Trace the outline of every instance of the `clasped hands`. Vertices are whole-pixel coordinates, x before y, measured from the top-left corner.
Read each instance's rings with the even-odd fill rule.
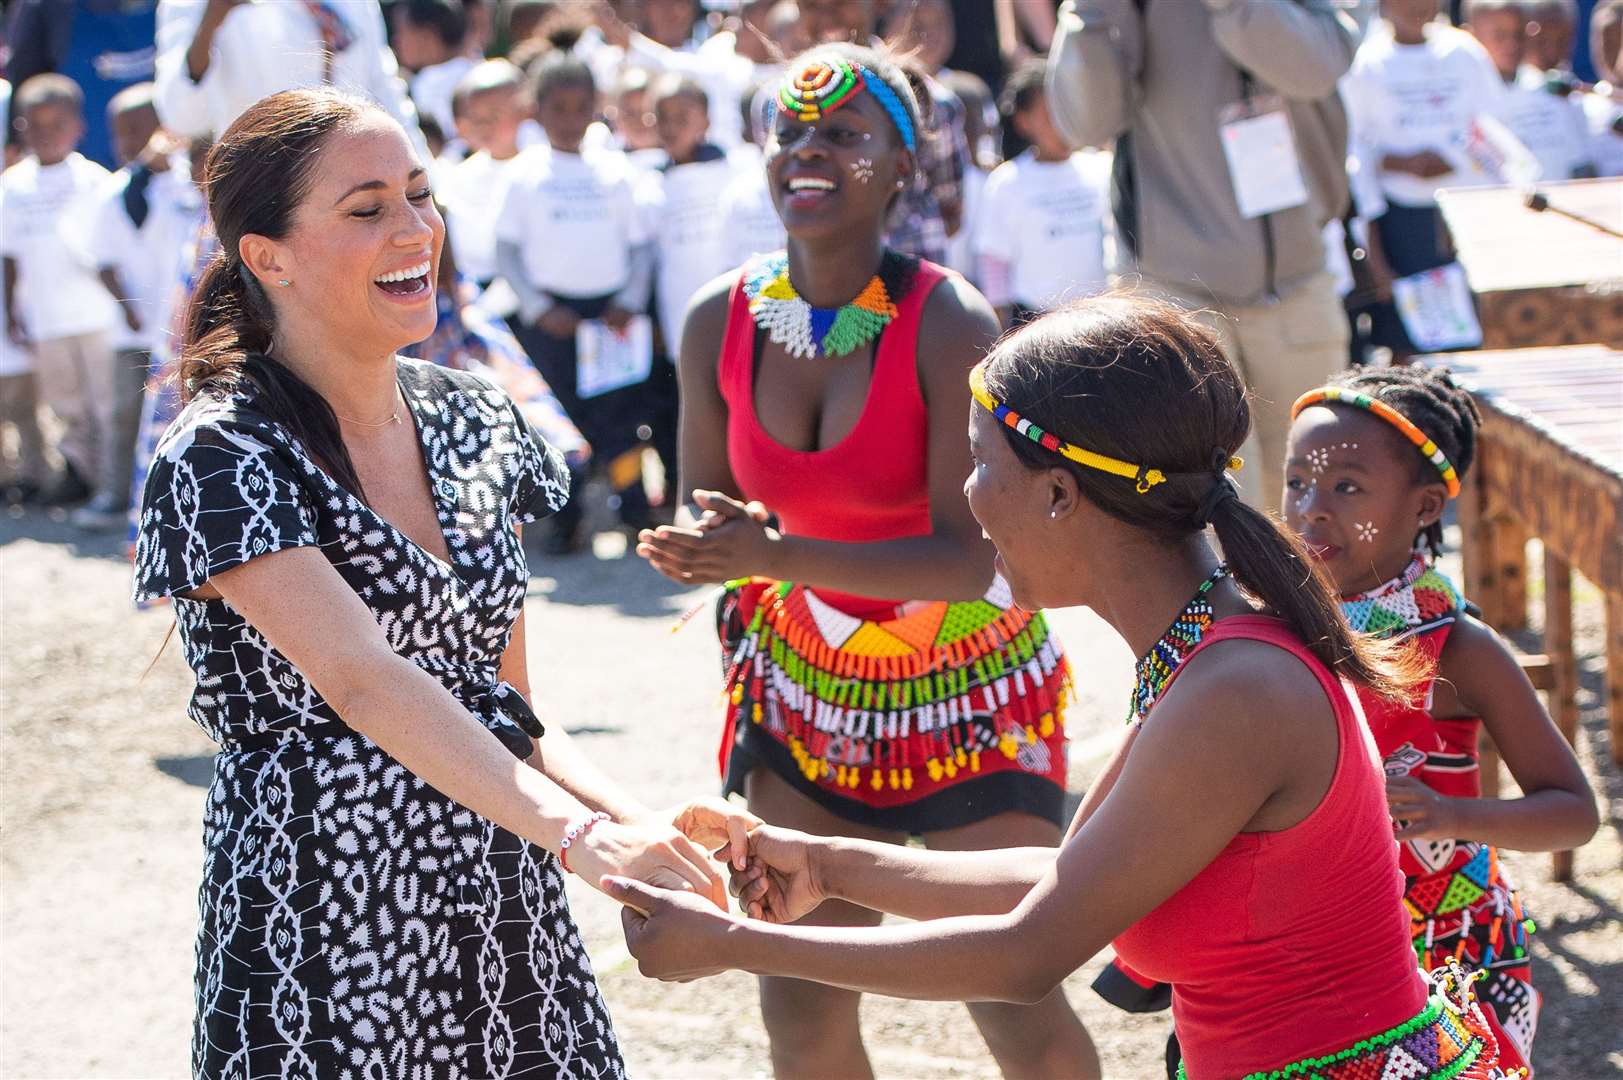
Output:
[[[717,491],[695,490],[692,498],[701,513],[691,528],[663,526],[639,532],[636,552],[664,576],[685,585],[723,582],[756,575],[774,576],[773,560],[781,535],[770,526],[771,514],[760,502],[745,503]]]
[[[622,923],[629,952],[638,959],[641,974],[666,981],[689,981],[741,966],[739,955],[730,947],[748,927],[741,918],[691,893],[611,874],[599,884],[605,893],[623,904]],[[819,837],[757,823],[747,831],[744,859],[736,858],[733,845],[715,854],[729,856],[730,890],[738,899],[740,909],[752,919],[775,924],[794,923],[827,899],[817,854],[821,847]]]

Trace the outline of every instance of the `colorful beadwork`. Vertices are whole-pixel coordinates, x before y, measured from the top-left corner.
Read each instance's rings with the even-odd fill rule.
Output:
[[[799,71],[786,75],[778,90],[776,104],[802,122],[811,123],[847,104],[861,91],[866,90],[883,107],[895,126],[903,144],[910,150],[916,149],[914,127],[907,108],[893,88],[874,72],[837,56],[810,59]]]
[[[1228,573],[1227,567],[1221,565],[1208,576],[1165,633],[1135,665],[1136,678],[1127,721],[1142,723],[1178,668],[1200,642],[1213,622],[1214,610],[1208,598],[1209,591]]]
[[[962,778],[1011,768],[1044,775],[1058,769],[1070,667],[1042,616],[1015,609],[1006,583],[999,578],[981,601],[908,603],[890,620],[863,619],[843,612],[802,584],[754,582],[755,607],[732,655],[726,681],[730,725],[759,724],[787,748],[804,779],[872,803],[921,796]]]
[[[1340,599],[1342,611],[1352,629],[1358,632],[1385,637],[1405,637],[1426,631],[1455,620],[1464,609],[1464,599],[1450,580],[1417,553],[1402,574],[1374,589]]]
[[[985,383],[984,361],[971,370],[969,384],[973,398],[1000,422],[1040,446],[1086,467],[1134,480],[1137,492],[1141,494],[1166,481],[1166,475],[1162,470],[1133,464],[1079,447],[1062,439],[1028,420],[992,396]],[[1236,472],[1244,466],[1243,458],[1231,455],[1226,468]]]
[[[1505,1071],[1497,1065],[1497,1042],[1469,984],[1474,980],[1453,964],[1430,974],[1433,990],[1426,1007],[1412,1019],[1333,1054],[1303,1059],[1280,1068],[1247,1074],[1242,1080],[1384,1080],[1391,1077],[1407,1080],[1513,1080],[1526,1075],[1524,1070]],[[1189,1080],[1180,1062],[1178,1080]]]
[[[1458,497],[1460,482],[1455,469],[1435,443],[1411,421],[1389,405],[1364,393],[1343,387],[1327,386],[1310,391],[1300,396],[1293,405],[1291,414],[1293,419],[1305,408],[1321,402],[1340,403],[1365,410],[1381,418],[1402,432],[1437,469],[1446,485],[1448,498]]]
[[[880,270],[854,300],[838,308],[816,308],[800,297],[790,279],[786,252],[758,256],[743,268],[743,287],[753,321],[774,342],[784,347],[791,355],[808,358],[844,356],[872,342],[897,315],[894,298],[902,294],[916,262],[888,252],[882,260]]]

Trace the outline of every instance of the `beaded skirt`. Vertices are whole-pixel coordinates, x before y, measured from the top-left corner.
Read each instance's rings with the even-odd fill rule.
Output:
[[[876,617],[870,602],[861,616],[841,609],[836,600],[800,584],[756,581],[728,593],[719,612],[726,674],[726,729],[720,756],[727,791],[741,791],[749,769],[764,764],[824,806],[848,820],[917,833],[953,828],[1015,809],[1061,823],[1066,769],[1063,712],[1069,693],[1069,665],[1044,616],[1014,608],[1006,583],[997,578],[985,598],[971,602],[905,602]]]
[[[1383,1080],[1400,1077],[1404,1080],[1515,1080],[1526,1075],[1521,1069],[1504,1069],[1495,1035],[1470,986],[1476,976],[1468,975],[1455,963],[1431,973],[1432,992],[1424,1009],[1412,1019],[1377,1035],[1370,1036],[1341,1051],[1302,1060],[1274,1069],[1247,1074],[1242,1080]],[[1190,1080],[1181,1063],[1178,1070],[1179,1080]]]

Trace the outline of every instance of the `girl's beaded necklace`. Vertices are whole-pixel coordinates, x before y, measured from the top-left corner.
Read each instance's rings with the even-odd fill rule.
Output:
[[[786,251],[757,257],[743,268],[743,288],[750,312],[757,327],[794,356],[807,358],[844,356],[872,342],[898,314],[894,299],[904,294],[916,261],[892,252],[885,252],[878,272],[855,299],[837,308],[816,308],[800,297],[790,280]]]
[[[1160,639],[1135,663],[1136,678],[1126,722],[1136,724],[1142,723],[1178,668],[1201,641],[1214,620],[1214,610],[1208,596],[1212,588],[1229,573],[1226,565],[1219,565],[1203,582]]]

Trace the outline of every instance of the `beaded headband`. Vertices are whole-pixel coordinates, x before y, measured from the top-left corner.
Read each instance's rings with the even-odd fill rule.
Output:
[[[1299,397],[1292,406],[1291,416],[1293,420],[1307,407],[1323,402],[1338,403],[1362,409],[1384,420],[1399,430],[1438,470],[1446,486],[1449,499],[1457,497],[1460,491],[1460,480],[1454,467],[1433,441],[1410,420],[1388,404],[1361,392],[1346,387],[1328,386],[1312,390]]]
[[[1078,447],[1043,429],[992,397],[985,384],[983,365],[978,365],[970,372],[969,383],[973,398],[1000,422],[1044,448],[1086,467],[1134,480],[1136,491],[1141,494],[1166,481],[1167,475],[1161,470],[1133,464]],[[1236,471],[1243,467],[1244,461],[1237,456],[1228,456],[1225,468]]]
[[[804,123],[813,122],[849,103],[858,93],[865,90],[884,108],[896,127],[903,143],[910,150],[916,150],[915,132],[908,110],[895,90],[878,75],[866,67],[837,57],[810,60],[798,72],[786,75],[778,90],[774,103]]]

